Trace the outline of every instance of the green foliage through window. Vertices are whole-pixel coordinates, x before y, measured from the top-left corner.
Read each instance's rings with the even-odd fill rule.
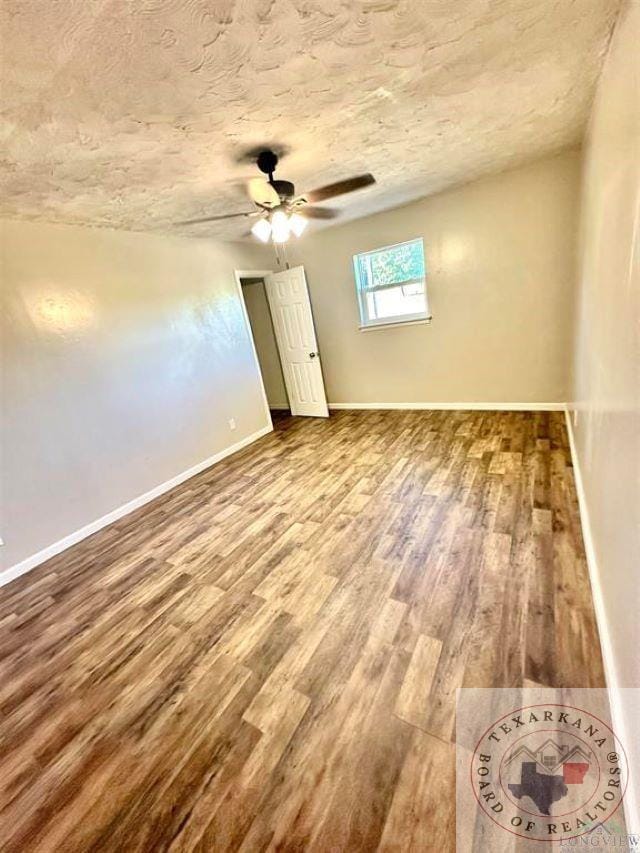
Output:
[[[354,261],[358,283],[361,290],[369,290],[423,278],[425,274],[423,243],[422,238],[369,252],[356,255]]]

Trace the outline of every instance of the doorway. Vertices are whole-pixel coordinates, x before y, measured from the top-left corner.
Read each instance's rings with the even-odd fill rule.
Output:
[[[269,410],[273,412],[290,412],[290,405],[267,297],[263,274],[241,274],[239,278],[242,295],[261,373]]]
[[[270,412],[287,411],[294,415],[329,417],[320,357],[315,330],[309,293],[303,266],[297,266],[280,272],[250,271],[236,271],[235,275],[244,306],[248,328],[252,337],[256,360],[261,373],[265,402]]]

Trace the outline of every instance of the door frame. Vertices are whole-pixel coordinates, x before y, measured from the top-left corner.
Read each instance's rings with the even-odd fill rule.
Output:
[[[255,363],[259,377],[264,409],[268,424],[273,428],[273,424],[261,367],[259,360],[252,329],[243,293],[241,280],[244,278],[263,278],[274,273],[274,269],[259,269],[243,270],[234,269],[234,279],[238,296],[241,304],[245,326],[250,341]]]

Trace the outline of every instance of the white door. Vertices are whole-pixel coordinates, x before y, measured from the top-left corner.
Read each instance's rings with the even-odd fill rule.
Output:
[[[303,266],[265,276],[265,284],[292,415],[300,415],[328,417],[328,410],[308,290]]]

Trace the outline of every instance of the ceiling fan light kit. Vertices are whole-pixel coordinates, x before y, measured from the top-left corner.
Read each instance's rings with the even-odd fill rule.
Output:
[[[301,236],[308,223],[304,217],[297,213],[293,213],[289,216],[282,210],[276,209],[273,213],[265,217],[258,219],[251,228],[252,234],[262,242],[267,243],[270,238],[276,243],[283,243],[287,241],[292,233],[297,237]]]
[[[286,243],[290,236],[289,220],[287,214],[282,209],[277,209],[271,216],[271,236],[274,243]]]
[[[309,221],[303,216],[297,213],[293,213],[289,218],[289,227],[296,237],[300,237],[306,228]]]
[[[264,243],[267,243],[270,237],[272,228],[271,227],[271,223],[266,218],[260,218],[252,225],[251,231],[258,239]]]
[[[339,216],[340,210],[313,206],[317,203],[375,184],[375,178],[368,173],[357,176],[319,188],[311,192],[296,196],[294,183],[284,180],[274,179],[274,173],[278,163],[278,155],[270,149],[258,151],[255,161],[260,171],[267,175],[269,179],[254,178],[249,181],[247,187],[248,193],[256,208],[254,211],[221,215],[183,222],[178,224],[187,225],[237,217],[259,217],[252,227],[251,232],[256,238],[265,243],[271,239],[275,245],[287,242],[292,234],[299,237],[308,225],[308,219],[332,219]]]

